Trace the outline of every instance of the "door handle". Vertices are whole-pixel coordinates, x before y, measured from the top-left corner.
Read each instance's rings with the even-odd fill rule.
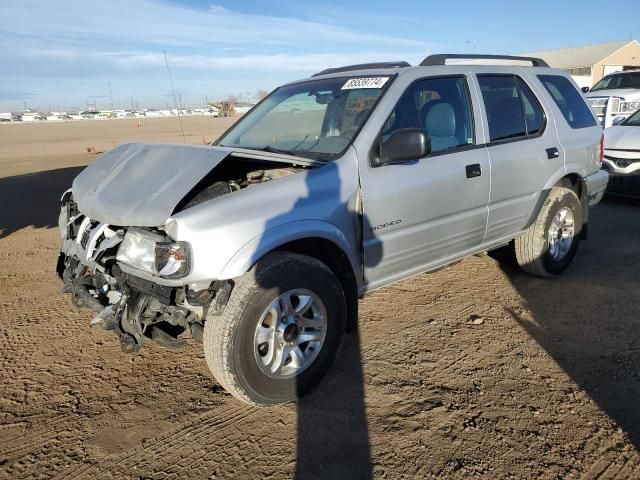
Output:
[[[550,159],[554,159],[559,157],[559,151],[556,147],[546,148],[547,158]]]
[[[472,178],[476,177],[481,176],[482,173],[480,164],[472,164],[465,167],[466,171],[466,177],[468,178]]]

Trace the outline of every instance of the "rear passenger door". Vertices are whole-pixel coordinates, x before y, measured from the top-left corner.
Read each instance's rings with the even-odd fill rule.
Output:
[[[557,171],[563,168],[563,155],[554,127],[550,122],[539,98],[540,94],[536,94],[537,85],[530,85],[517,74],[477,74],[478,85],[485,108],[485,121],[489,141],[486,145],[491,164],[491,190],[485,242],[492,242],[509,238],[526,227],[531,219],[546,182]]]

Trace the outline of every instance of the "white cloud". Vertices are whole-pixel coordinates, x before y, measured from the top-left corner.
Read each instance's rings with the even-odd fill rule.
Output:
[[[402,60],[406,58],[415,61],[429,53],[415,54],[409,57],[405,54],[386,54],[381,59],[381,54],[377,52],[359,52],[351,54],[335,53],[326,53],[293,55],[289,54],[255,55],[249,55],[229,57],[221,56],[191,55],[170,55],[169,60],[172,66],[183,68],[226,70],[278,71],[283,72],[313,72],[327,68],[344,65],[370,62]],[[116,56],[116,61],[122,65],[164,65],[164,55],[155,53],[133,53]]]
[[[390,47],[424,47],[426,43],[404,38],[350,30],[329,24],[296,19],[262,15],[252,15],[230,11],[213,4],[205,11],[153,0],[128,1],[114,0],[107,2],[76,0],[67,0],[63,3],[44,0],[3,0],[0,31],[16,34],[33,34],[33,38],[46,36],[60,44],[138,44],[188,48],[218,48],[226,46],[241,45],[256,49],[268,47],[307,48],[322,50],[324,46],[340,44],[343,48],[359,48],[363,46]]]
[[[210,4],[208,9],[210,13],[223,13],[228,11],[222,6],[214,4]]]
[[[70,102],[105,91],[106,77],[112,81],[114,94],[149,98],[160,98],[166,86],[163,50],[167,51],[176,86],[194,92],[208,92],[210,96],[226,92],[276,86],[290,79],[303,77],[331,66],[389,60],[407,60],[414,63],[436,47],[432,44],[404,37],[402,33],[389,35],[379,33],[370,24],[358,29],[338,26],[336,18],[305,16],[316,20],[247,14],[227,9],[214,3],[201,9],[191,8],[164,0],[111,0],[107,2],[95,0],[0,0],[0,64],[6,65],[6,73],[0,81],[0,87],[35,92],[35,99],[66,99]],[[384,23],[384,14],[378,21]]]

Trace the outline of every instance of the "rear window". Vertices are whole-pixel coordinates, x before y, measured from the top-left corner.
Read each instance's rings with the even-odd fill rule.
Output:
[[[586,103],[582,95],[568,79],[562,76],[554,75],[537,75],[557,105],[565,119],[573,129],[595,126],[597,123],[589,107]]]

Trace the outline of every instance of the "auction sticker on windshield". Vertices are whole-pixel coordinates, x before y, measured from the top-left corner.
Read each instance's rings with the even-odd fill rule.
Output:
[[[375,88],[381,88],[385,84],[389,77],[369,77],[365,78],[353,78],[348,80],[342,87],[342,89],[352,89]]]

